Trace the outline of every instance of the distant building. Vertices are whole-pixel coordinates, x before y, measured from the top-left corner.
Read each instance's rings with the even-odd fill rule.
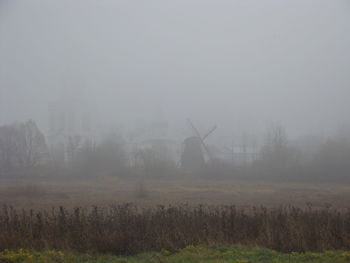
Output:
[[[127,139],[128,145],[127,150],[131,157],[131,164],[137,166],[143,163],[142,159],[144,154],[152,155],[156,160],[168,163],[172,163],[176,165],[179,161],[181,149],[181,141],[175,140],[176,136],[166,120],[160,119],[155,120],[150,122],[150,123],[138,128],[130,130]]]

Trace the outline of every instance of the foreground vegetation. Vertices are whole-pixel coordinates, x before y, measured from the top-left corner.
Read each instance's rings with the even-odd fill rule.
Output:
[[[303,209],[292,207],[286,207],[275,209],[258,208],[246,209],[239,209],[234,206],[192,206],[186,205],[146,208],[142,208],[128,204],[108,207],[94,207],[90,209],[75,208],[71,210],[63,208],[47,210],[16,210],[5,206],[0,212],[0,249],[16,250],[22,248],[37,250],[57,250],[96,253],[107,253],[123,255],[127,255],[150,251],[157,251],[163,249],[173,251],[191,245],[205,244],[230,245],[241,244],[265,247],[284,252],[293,252],[336,250],[345,250],[350,249],[350,212],[341,212],[331,209]]]
[[[147,262],[154,263],[199,262],[218,262],[222,263],[226,262],[235,263],[265,263],[263,262],[286,263],[301,262],[336,263],[349,262],[350,258],[350,252],[340,251],[328,251],[321,253],[310,252],[302,253],[279,253],[273,250],[258,248],[252,248],[240,246],[224,247],[188,246],[173,252],[163,249],[158,253],[153,252],[144,253],[133,256],[94,255],[86,254],[81,254],[65,253],[58,251],[53,251],[35,252],[27,250],[9,251],[0,252],[0,262],[5,263],[73,263],[87,262],[92,263],[121,263],[132,262],[136,263]]]

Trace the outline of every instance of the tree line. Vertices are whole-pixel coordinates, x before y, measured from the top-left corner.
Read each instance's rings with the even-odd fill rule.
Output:
[[[309,146],[311,139],[292,143],[288,138],[286,130],[280,125],[274,125],[267,131],[264,141],[255,160],[242,164],[236,164],[228,161],[214,158],[195,171],[185,171],[179,167],[177,160],[170,158],[166,147],[133,149],[119,136],[111,134],[97,141],[90,139],[84,139],[79,136],[68,136],[65,147],[61,152],[62,157],[58,158],[55,149],[48,147],[45,137],[33,120],[23,123],[0,126],[0,176],[25,175],[32,171],[47,175],[90,176],[109,176],[155,178],[192,177],[256,179],[271,180],[311,180],[344,181],[350,179],[350,141],[348,136],[338,136],[314,143],[313,148]],[[309,154],[304,152],[310,150]]]

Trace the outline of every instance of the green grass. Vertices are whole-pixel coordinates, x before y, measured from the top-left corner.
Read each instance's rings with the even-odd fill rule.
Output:
[[[51,251],[37,252],[25,250],[11,251],[6,251],[0,252],[0,263],[124,263],[128,262],[135,263],[197,263],[222,263],[226,262],[235,263],[300,263],[304,262],[309,263],[346,263],[350,262],[350,251],[328,251],[320,253],[313,252],[299,253],[280,253],[269,249],[246,247],[242,246],[220,247],[196,246],[189,246],[175,252],[171,252],[164,249],[159,252],[154,252],[144,253],[133,256],[95,255],[85,254],[76,254],[67,252]]]

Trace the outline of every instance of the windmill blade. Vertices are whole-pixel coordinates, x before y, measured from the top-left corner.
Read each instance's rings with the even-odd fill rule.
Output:
[[[213,132],[217,129],[217,126],[216,125],[208,131],[202,138],[203,141]]]
[[[205,150],[206,151],[210,161],[212,161],[212,157],[210,152],[208,148],[202,139],[200,138],[202,144]]]
[[[213,159],[211,154],[208,148],[204,142],[204,141],[210,134],[216,130],[217,126],[216,125],[211,129],[201,138],[200,137],[201,141],[201,142],[204,148],[208,155],[210,161],[214,160]]]
[[[199,132],[192,122],[191,121],[189,118],[188,120],[187,120],[189,124],[194,131],[196,135],[200,140],[202,145],[206,152],[208,156],[210,161],[212,160],[212,157],[208,148],[204,142]],[[211,130],[210,134],[212,132]]]
[[[201,136],[198,130],[194,125],[190,119],[187,119],[187,121],[189,125],[192,129],[197,137],[201,138]]]

